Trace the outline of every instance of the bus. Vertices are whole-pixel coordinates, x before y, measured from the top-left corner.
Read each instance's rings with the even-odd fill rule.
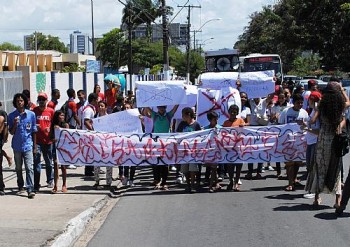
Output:
[[[262,54],[256,53],[254,54],[250,54],[246,56],[242,57],[240,57],[241,69],[242,72],[264,71],[269,70],[274,70],[275,72],[275,76],[281,80],[282,81],[283,81],[283,77],[282,62],[280,56],[277,54]]]
[[[205,72],[224,72],[239,71],[240,64],[239,57],[239,51],[236,49],[221,49],[219,50],[207,51],[204,53],[205,57]]]

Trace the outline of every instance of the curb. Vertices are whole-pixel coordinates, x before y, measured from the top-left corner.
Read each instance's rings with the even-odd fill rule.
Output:
[[[51,245],[53,247],[59,247],[72,246],[73,243],[78,239],[85,229],[87,224],[99,213],[106,204],[110,197],[107,195],[102,199],[101,199],[96,202],[89,208],[70,220],[65,228],[54,241]]]

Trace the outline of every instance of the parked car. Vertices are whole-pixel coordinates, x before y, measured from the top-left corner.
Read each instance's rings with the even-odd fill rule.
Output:
[[[330,75],[322,75],[322,77],[321,75],[319,79],[326,82],[329,82],[331,77],[333,76]]]
[[[312,79],[317,79],[317,76],[309,75],[305,75],[307,76],[303,76],[302,79],[309,79],[307,80]]]
[[[284,78],[284,81],[288,81],[292,80],[294,83],[298,83],[302,78],[298,76],[292,75],[286,75],[282,78]]]
[[[295,86],[293,91],[294,93],[295,88],[300,85],[302,85],[306,91],[307,89],[308,91],[308,81],[311,79],[302,79],[304,80],[300,80]],[[322,92],[323,89],[327,86],[328,82],[325,82],[321,80],[315,79],[313,79],[317,82],[319,90]]]

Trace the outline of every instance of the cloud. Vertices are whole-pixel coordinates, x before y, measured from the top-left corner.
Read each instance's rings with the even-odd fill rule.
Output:
[[[23,0],[0,0],[0,10],[2,14],[0,16],[0,43],[9,42],[19,45],[23,45],[23,36],[31,34],[35,31],[39,31],[47,35],[51,35],[58,36],[65,43],[69,43],[69,34],[76,30],[80,30],[84,33],[91,33],[91,1],[85,0],[37,0],[33,1]],[[222,17],[222,21],[213,21],[206,23],[201,32],[196,35],[196,39],[201,42],[208,38],[215,37],[215,39],[210,41],[204,48],[207,49],[232,48],[233,44],[237,41],[237,37],[243,32],[244,27],[248,25],[249,15],[256,11],[260,11],[263,5],[271,4],[272,0],[251,0],[247,1],[237,0],[190,0],[188,4],[199,6],[202,8],[195,8],[191,9],[191,30],[196,30],[208,20]],[[120,27],[122,14],[123,5],[116,0],[94,0],[94,19],[95,37],[101,37],[105,33],[116,27]],[[174,8],[174,13],[179,12],[180,8],[177,6],[186,4],[187,0],[167,0],[166,3]],[[184,8],[173,21],[179,23],[187,23],[187,18],[188,8]]]

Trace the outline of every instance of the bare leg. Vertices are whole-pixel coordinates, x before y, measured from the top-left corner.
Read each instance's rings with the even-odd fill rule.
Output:
[[[65,192],[63,193],[67,192],[66,180],[67,174],[67,167],[63,165],[61,166],[62,176],[62,182],[63,180],[62,188],[62,192]]]

